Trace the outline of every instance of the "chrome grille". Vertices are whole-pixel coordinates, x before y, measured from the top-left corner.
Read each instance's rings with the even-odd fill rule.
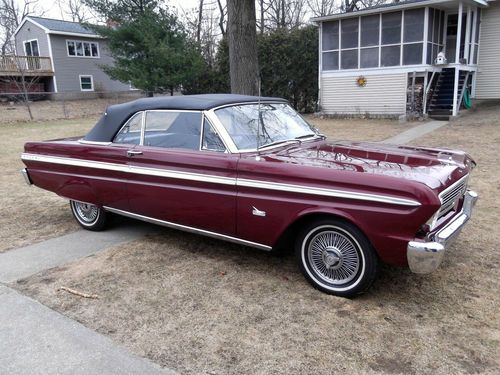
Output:
[[[467,188],[468,175],[466,175],[449,187],[439,194],[439,196],[441,203],[441,207],[438,216],[439,219],[444,216],[457,207],[457,203],[462,197],[465,193]]]

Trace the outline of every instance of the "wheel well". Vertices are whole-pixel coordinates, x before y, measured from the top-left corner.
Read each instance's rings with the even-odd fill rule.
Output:
[[[307,223],[315,220],[331,218],[339,219],[351,223],[357,227],[353,222],[341,216],[329,213],[311,213],[303,216],[299,218],[287,227],[281,235],[273,248],[277,253],[284,254],[293,253],[294,249],[294,243],[297,236],[300,232],[300,228]]]

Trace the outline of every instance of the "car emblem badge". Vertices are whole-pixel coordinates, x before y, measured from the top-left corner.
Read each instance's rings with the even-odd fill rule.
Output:
[[[256,208],[257,207],[252,207],[252,214],[255,216],[265,217],[266,216],[266,212],[264,211],[262,211]]]

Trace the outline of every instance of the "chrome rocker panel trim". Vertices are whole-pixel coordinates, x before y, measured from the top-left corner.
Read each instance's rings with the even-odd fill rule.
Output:
[[[235,243],[257,248],[262,250],[271,251],[272,247],[262,244],[218,233],[183,225],[171,222],[153,218],[117,209],[110,207],[104,206],[103,208],[107,211],[124,216],[167,227],[180,230],[191,233],[198,234]]]
[[[21,159],[25,160],[98,169],[117,171],[129,173],[154,176],[177,179],[196,181],[253,188],[288,192],[311,195],[331,197],[366,201],[405,206],[417,207],[421,205],[418,201],[410,199],[384,195],[364,193],[316,187],[291,184],[277,183],[269,181],[263,181],[228,177],[178,171],[154,168],[133,166],[106,162],[102,162],[63,157],[23,153]]]
[[[433,241],[427,242],[409,241],[407,248],[407,258],[409,267],[412,272],[420,274],[425,274],[430,273],[437,269],[443,260],[445,252],[455,240],[465,225],[472,215],[472,210],[478,198],[478,194],[473,191],[469,190],[465,193],[463,207],[459,214],[443,228],[434,235]]]

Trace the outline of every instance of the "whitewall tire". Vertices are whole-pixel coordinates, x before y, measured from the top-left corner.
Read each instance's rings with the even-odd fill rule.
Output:
[[[85,229],[95,231],[99,231],[103,229],[106,223],[106,212],[102,208],[95,205],[77,201],[70,200],[70,205],[72,213],[77,222]]]
[[[346,297],[350,297],[364,292],[370,287],[376,277],[378,269],[378,258],[372,246],[364,234],[355,226],[348,222],[333,218],[315,220],[310,222],[303,227],[297,239],[296,246],[296,254],[300,269],[308,281],[316,288],[326,293]]]

